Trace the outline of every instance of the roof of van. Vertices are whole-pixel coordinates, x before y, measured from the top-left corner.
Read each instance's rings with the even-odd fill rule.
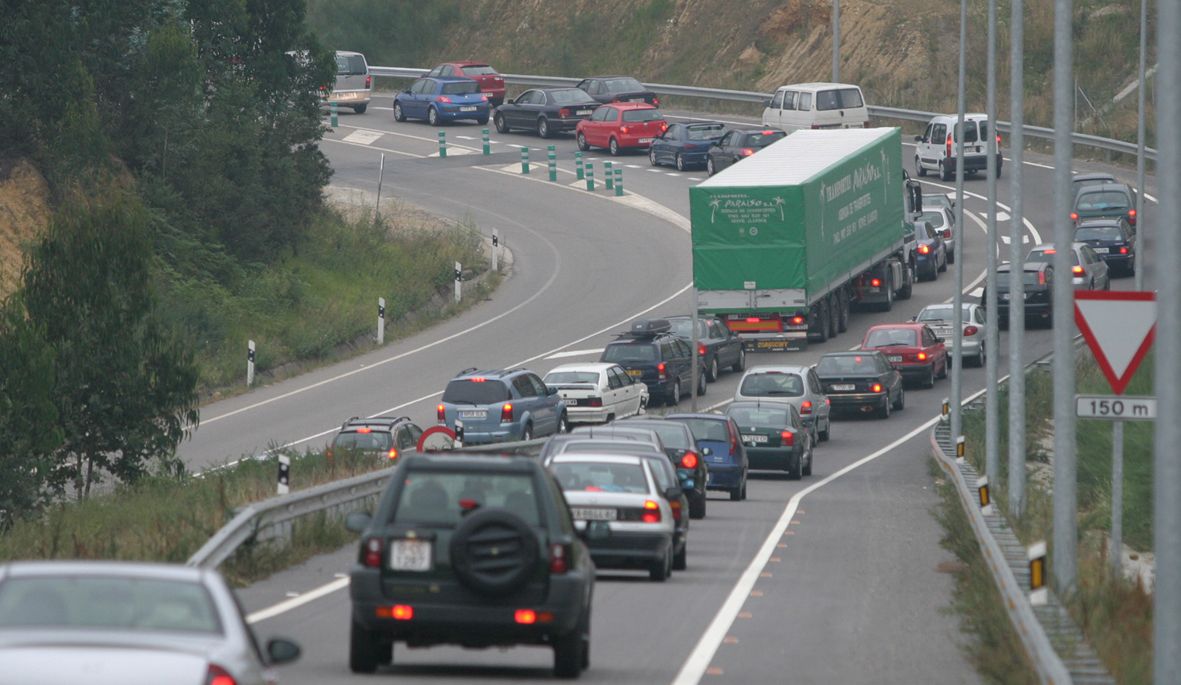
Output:
[[[358,52],[348,51],[337,50],[334,54],[341,55],[360,56],[364,57],[363,53]]]
[[[851,84],[828,82],[808,82],[810,83],[790,84],[779,87],[777,90],[786,89],[806,89],[810,90],[830,87],[853,88],[860,88],[855,84]]]
[[[866,147],[892,135],[898,135],[898,129],[893,127],[872,128],[799,130],[775,142],[702,182],[697,187],[708,188],[784,186],[800,184]]]

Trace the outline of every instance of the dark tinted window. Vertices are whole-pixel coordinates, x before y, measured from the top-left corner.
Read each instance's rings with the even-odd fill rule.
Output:
[[[459,81],[455,82],[445,82],[442,87],[442,93],[447,94],[467,94],[479,92],[479,87],[477,83],[473,81]]]
[[[847,374],[874,374],[878,372],[878,368],[875,362],[875,355],[836,355],[822,357],[817,367],[818,374],[824,376],[837,376]]]
[[[964,126],[966,133],[964,139],[965,144],[969,144],[977,142],[978,138],[977,126],[975,121],[971,120],[967,120],[964,122]],[[958,136],[954,139],[958,141]],[[956,129],[958,132],[958,124]]]
[[[489,379],[458,379],[450,382],[444,391],[443,402],[457,404],[490,404],[509,400],[510,396],[508,389],[502,381]]]
[[[657,360],[657,352],[653,343],[643,344],[618,344],[608,345],[604,352],[602,361],[626,364],[630,362],[649,362]]]
[[[724,125],[720,124],[692,124],[687,127],[689,140],[698,141],[718,138],[722,133],[724,129]]]
[[[588,104],[597,103],[594,99],[584,91],[579,89],[562,89],[549,92],[550,101],[556,104],[562,105],[581,104]]]
[[[891,329],[880,329],[872,330],[867,337],[864,347],[867,349],[872,349],[878,347],[902,345],[900,346],[915,346],[917,343],[917,338],[914,330],[901,328],[893,328]]]
[[[391,438],[388,432],[367,431],[369,432],[352,431],[339,433],[334,440],[333,447],[340,449],[353,449],[371,451],[382,451],[391,448]]]
[[[665,120],[663,116],[658,109],[629,109],[623,111],[623,122],[644,122]]]
[[[340,55],[336,55],[337,74],[341,76],[363,75],[367,73],[367,68],[365,60],[361,55]]]
[[[763,131],[745,134],[741,144],[743,147],[760,148],[765,147],[784,137],[787,133],[777,130]]]
[[[13,578],[0,583],[0,628],[23,626],[102,628],[141,632],[174,632],[208,634],[222,634],[222,627],[217,610],[204,586],[196,582],[129,577],[42,576]]]
[[[727,441],[729,437],[726,423],[718,420],[689,418],[685,419],[677,419],[682,423],[688,426],[696,440]]]
[[[453,526],[458,524],[464,512],[480,508],[501,507],[509,510],[531,525],[539,525],[540,518],[533,486],[534,480],[529,474],[488,472],[468,473],[415,470],[407,473],[394,516],[395,522],[426,522]]]
[[[1075,239],[1079,241],[1090,240],[1121,240],[1123,236],[1119,228],[1115,226],[1085,226],[1076,229],[1075,235]]]
[[[678,449],[686,449],[691,447],[690,436],[683,430],[684,426],[678,423],[664,422],[662,421],[644,422],[641,427],[655,431],[663,444],[667,447]]]
[[[1085,210],[1126,209],[1129,205],[1128,197],[1121,191],[1092,191],[1080,194],[1076,203],[1076,209]]]
[[[1048,250],[1034,250],[1027,256],[1026,261],[1032,263],[1053,263],[1055,251],[1051,249]],[[1078,265],[1078,256],[1071,249],[1072,264]]]
[[[934,228],[942,228],[946,223],[946,215],[941,211],[924,211],[921,216],[920,220],[928,221]]]
[[[805,391],[803,379],[798,375],[791,373],[769,372],[747,375],[742,381],[739,393],[745,396],[756,397],[795,397],[802,396]]]
[[[761,406],[755,407],[742,405],[732,406],[727,410],[726,415],[733,419],[739,426],[782,426],[790,424],[790,411],[787,404],[780,407],[772,406],[776,403],[766,403]]]
[[[623,77],[619,78],[607,79],[603,81],[608,92],[625,92],[645,90],[644,86],[636,79],[631,77]]]
[[[673,334],[684,338],[691,338],[692,334],[692,319],[669,319],[670,329]],[[699,319],[698,334],[699,338],[706,337],[706,332],[704,322]]]
[[[822,111],[842,109],[857,108],[864,106],[864,102],[858,89],[854,88],[823,90],[816,92],[816,109]]]
[[[495,69],[487,65],[467,65],[462,67],[464,74],[471,75],[493,75],[498,73]]]
[[[552,464],[551,469],[564,490],[573,491],[643,493],[648,492],[648,484],[642,467],[637,464],[563,460]]]

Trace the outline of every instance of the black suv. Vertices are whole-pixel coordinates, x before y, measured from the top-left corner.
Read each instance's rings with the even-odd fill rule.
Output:
[[[692,386],[692,351],[690,345],[672,333],[670,323],[665,319],[641,320],[633,322],[629,331],[620,335],[606,346],[599,361],[619,364],[631,375],[647,385],[652,400],[661,399],[670,405],[677,405],[683,395],[688,393]],[[699,371],[698,394],[703,395],[706,390],[705,369],[703,363]]]
[[[384,456],[392,461],[398,458],[400,454],[416,450],[423,431],[407,417],[378,416],[371,418],[352,417],[344,422],[325,455],[330,459],[338,453],[349,451]]]
[[[554,651],[554,671],[558,677],[575,678],[589,665],[591,610],[595,569],[587,548],[578,536],[560,486],[536,459],[524,457],[494,457],[453,452],[446,455],[412,454],[400,461],[373,515],[356,511],[347,518],[348,529],[361,533],[360,554],[349,575],[352,610],[349,664],[354,673],[370,673],[392,662],[395,641],[412,647],[451,643],[470,648],[524,644],[550,645]]]

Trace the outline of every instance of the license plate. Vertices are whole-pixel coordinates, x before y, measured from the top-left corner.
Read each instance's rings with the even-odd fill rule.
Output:
[[[477,106],[462,106],[458,109],[463,112],[473,112],[477,110]]]
[[[942,337],[949,337],[952,333],[952,329],[948,328],[934,328],[933,331],[937,336]]]
[[[902,362],[902,355],[890,355],[886,357],[890,363],[897,363]]]
[[[642,371],[640,370],[632,369],[627,371],[628,375],[632,377],[638,378],[642,377]]]
[[[487,414],[486,410],[466,410],[458,412],[461,419],[485,419]]]
[[[832,387],[833,391],[852,391],[856,388],[854,384],[833,384]]]
[[[571,517],[576,520],[591,521],[613,521],[617,519],[617,510],[605,508],[571,508]]]
[[[645,98],[632,98],[628,101],[638,103],[645,102]]]
[[[756,346],[758,349],[781,350],[786,350],[786,342],[780,341],[757,341]]]
[[[566,406],[576,406],[578,405],[578,401],[579,400],[575,399],[568,398],[563,400]]]
[[[576,111],[576,115],[580,116],[584,116],[592,114],[592,110],[586,109],[584,110],[578,110]]]
[[[1094,251],[1099,254],[1110,254],[1110,249],[1105,247],[1094,247]]]
[[[400,571],[430,571],[432,563],[432,544],[430,540],[405,539],[392,541],[390,555],[390,569]]]
[[[652,142],[652,138],[648,137],[650,138],[641,138],[639,139],[639,143],[643,144]]]
[[[743,435],[742,438],[748,445],[753,444],[762,444],[768,442],[768,436],[762,435]]]
[[[1001,293],[1000,295],[1000,299],[1006,301],[1010,300],[1011,295],[1008,293]]]

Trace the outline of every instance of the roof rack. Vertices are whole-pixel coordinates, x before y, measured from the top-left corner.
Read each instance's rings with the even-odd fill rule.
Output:
[[[470,367],[460,371],[455,374],[456,377],[461,376],[477,371],[479,369],[476,367]]]
[[[635,338],[652,338],[669,333],[671,330],[671,325],[669,321],[665,319],[639,319],[631,323],[630,330],[620,335]]]

